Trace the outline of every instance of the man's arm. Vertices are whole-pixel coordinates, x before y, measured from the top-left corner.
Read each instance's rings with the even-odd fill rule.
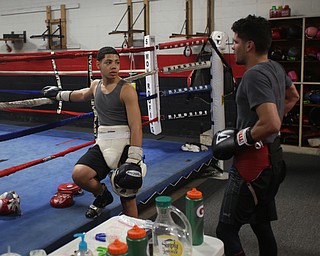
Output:
[[[122,88],[120,96],[124,103],[126,108],[128,123],[130,130],[131,136],[130,141],[130,145],[132,146],[136,146],[141,147],[142,145],[142,133],[141,114],[139,105],[137,92],[135,90],[131,85],[127,83]]]
[[[263,140],[269,136],[279,131],[281,127],[281,122],[276,105],[277,104],[271,103],[264,103],[256,107],[256,112],[258,116],[258,120],[251,130],[251,135],[254,140],[257,141]]]
[[[286,88],[285,95],[285,109],[284,111],[285,117],[288,113],[293,107],[296,104],[300,97],[299,98],[299,94],[294,84],[293,83],[290,87]]]
[[[91,88],[85,88],[71,91],[65,90],[64,91],[60,90],[57,86],[47,86],[42,89],[42,92],[45,97],[53,98],[57,100],[76,102],[82,102],[87,101],[93,98],[95,89],[99,81],[100,80],[96,80],[94,81],[93,81],[90,87]]]

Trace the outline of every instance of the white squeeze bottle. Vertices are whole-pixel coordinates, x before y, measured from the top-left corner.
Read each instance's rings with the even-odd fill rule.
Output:
[[[167,196],[160,196],[155,199],[156,203],[157,217],[153,225],[152,230],[153,252],[153,256],[192,256],[192,233],[190,224],[187,218],[180,210],[175,207],[171,205],[172,201],[171,197]],[[176,215],[178,217],[178,221],[175,222],[172,215]]]

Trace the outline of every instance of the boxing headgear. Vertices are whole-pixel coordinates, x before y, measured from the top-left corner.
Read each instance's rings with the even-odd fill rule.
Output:
[[[219,50],[223,50],[227,47],[226,46],[228,40],[228,36],[225,32],[219,31],[214,31],[211,33],[211,37],[215,44]]]
[[[278,28],[272,28],[272,38],[273,40],[277,40],[281,39],[280,29]]]
[[[305,34],[307,38],[311,39],[315,37],[316,37],[318,30],[318,28],[313,26],[309,26],[311,27],[307,27],[305,31]]]
[[[306,47],[305,52],[306,57],[310,60],[317,60],[317,53],[319,52],[319,48],[315,46],[308,46],[310,47]]]
[[[18,194],[14,191],[10,191],[8,192],[4,192],[4,193],[0,195],[0,215],[4,215],[15,214],[21,215],[20,203],[20,199]]]
[[[283,54],[282,50],[278,47],[277,47],[271,52],[270,56],[270,60],[271,59],[275,61],[279,61],[287,59],[286,58],[285,54]]]
[[[320,90],[314,90],[313,92],[312,90],[309,96],[311,102],[315,104],[320,104]]]
[[[142,185],[142,179],[141,168],[138,164],[128,163],[127,162],[123,164],[118,168],[114,170],[110,173],[110,178],[113,190],[115,193],[122,197],[130,197],[135,196]]]

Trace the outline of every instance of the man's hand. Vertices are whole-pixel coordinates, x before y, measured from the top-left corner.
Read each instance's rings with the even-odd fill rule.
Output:
[[[130,146],[128,150],[128,157],[126,161],[126,163],[129,163],[139,165],[141,168],[142,176],[143,178],[146,174],[147,169],[146,165],[143,161],[143,151],[141,147],[135,146]]]
[[[220,160],[227,160],[231,158],[241,148],[245,146],[255,146],[256,149],[260,149],[263,145],[262,141],[257,142],[253,140],[250,131],[250,127],[241,130],[233,129],[227,129],[217,132],[214,136],[212,142],[212,153],[214,158]]]
[[[60,90],[57,86],[46,86],[42,89],[42,93],[45,97],[52,98],[56,98],[56,97]]]
[[[48,98],[53,98],[59,101],[70,101],[70,96],[72,92],[73,91],[62,91],[56,86],[45,86],[42,90],[43,95]]]

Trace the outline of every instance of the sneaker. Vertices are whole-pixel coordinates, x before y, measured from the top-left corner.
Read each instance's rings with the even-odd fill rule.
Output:
[[[101,214],[103,208],[105,208],[105,207],[113,202],[113,197],[106,187],[105,184],[101,184],[105,187],[103,194],[101,195],[97,195],[92,205],[90,205],[85,215],[86,215],[87,218],[95,218]]]

